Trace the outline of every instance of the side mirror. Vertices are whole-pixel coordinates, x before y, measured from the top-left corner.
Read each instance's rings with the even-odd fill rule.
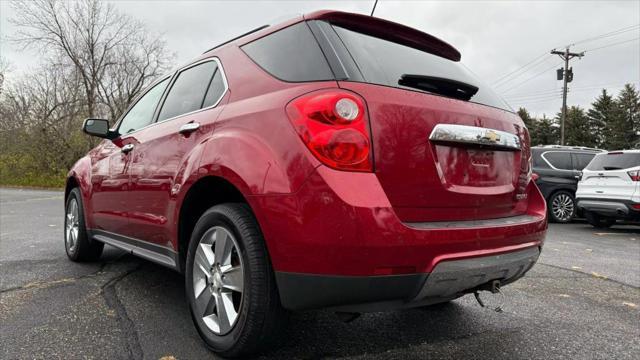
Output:
[[[108,120],[102,119],[95,119],[89,118],[84,121],[83,126],[83,131],[89,135],[98,137],[103,138],[112,139],[114,134],[114,133],[109,130],[109,124]]]

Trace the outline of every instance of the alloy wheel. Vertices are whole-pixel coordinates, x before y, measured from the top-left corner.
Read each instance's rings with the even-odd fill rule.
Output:
[[[233,235],[223,227],[216,226],[204,233],[197,247],[193,264],[193,288],[195,300],[195,314],[200,317],[206,326],[217,335],[223,335],[229,332],[234,327],[241,309],[244,289],[244,273],[240,249]]]
[[[78,240],[79,230],[79,212],[78,203],[76,199],[72,198],[67,206],[67,210],[65,222],[65,241],[67,249],[70,253],[75,252]]]
[[[572,198],[568,195],[563,193],[558,195],[553,199],[552,206],[552,211],[557,220],[563,221],[567,221],[571,219],[574,213],[574,202]]]

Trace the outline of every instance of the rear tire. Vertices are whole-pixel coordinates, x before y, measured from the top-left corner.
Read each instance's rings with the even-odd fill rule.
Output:
[[[603,217],[599,215],[592,212],[586,211],[585,212],[585,216],[587,220],[587,222],[596,228],[608,228],[615,224],[616,220],[615,219]]]
[[[560,223],[568,223],[572,221],[575,215],[576,209],[574,195],[567,191],[562,190],[556,192],[549,198],[548,207],[549,218],[551,222]]]
[[[224,357],[237,357],[251,354],[274,344],[277,340],[286,319],[286,314],[281,306],[274,275],[260,229],[248,206],[244,204],[221,204],[211,208],[203,214],[195,226],[189,245],[186,264],[186,291],[193,322],[206,345],[214,352]]]
[[[84,210],[81,194],[78,188],[73,188],[69,194],[65,208],[64,232],[65,248],[66,252],[69,259],[75,262],[94,261],[98,259],[101,255],[103,250],[104,244],[89,238],[85,223]]]

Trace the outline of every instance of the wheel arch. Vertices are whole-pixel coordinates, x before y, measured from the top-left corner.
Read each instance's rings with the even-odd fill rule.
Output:
[[[186,256],[192,233],[196,223],[205,211],[216,205],[226,203],[240,203],[247,204],[253,213],[253,208],[248,199],[245,192],[241,190],[244,186],[236,181],[230,180],[229,178],[218,175],[209,174],[201,177],[191,184],[185,192],[177,212],[177,242],[176,246],[179,256],[179,268],[182,273],[185,269]]]

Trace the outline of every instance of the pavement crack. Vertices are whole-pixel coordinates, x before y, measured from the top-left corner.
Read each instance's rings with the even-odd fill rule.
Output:
[[[117,294],[115,286],[127,276],[140,269],[140,265],[136,267],[126,271],[111,279],[101,287],[101,292],[108,306],[116,312],[121,330],[123,331],[126,344],[127,344],[128,356],[129,359],[143,359],[143,352],[135,325],[128,315],[126,309]]]
[[[0,294],[3,294],[11,292],[16,291],[31,289],[39,289],[52,287],[72,283],[83,279],[95,277],[101,274],[109,263],[102,263],[99,268],[95,271],[87,274],[75,277],[58,279],[45,281],[36,281],[28,283],[23,285],[0,289]]]

